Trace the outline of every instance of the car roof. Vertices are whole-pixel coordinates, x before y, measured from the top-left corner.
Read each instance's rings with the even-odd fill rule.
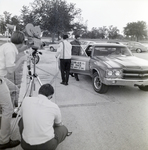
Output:
[[[130,41],[126,43],[136,43],[140,44],[142,43],[134,41]]]
[[[83,42],[86,43],[95,43],[97,42],[91,41],[85,41],[81,40],[82,44]]]
[[[89,45],[100,46],[109,46],[122,47],[126,47],[126,45],[113,43],[94,43],[96,44],[91,44]]]

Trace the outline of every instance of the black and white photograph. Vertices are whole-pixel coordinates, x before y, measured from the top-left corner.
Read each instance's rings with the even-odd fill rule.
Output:
[[[10,0],[0,0],[0,150],[103,150],[148,150],[148,0]]]

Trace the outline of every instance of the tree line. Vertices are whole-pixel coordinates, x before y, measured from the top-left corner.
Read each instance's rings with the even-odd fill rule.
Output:
[[[81,15],[81,11],[83,11],[79,8],[76,8],[76,4],[72,3],[68,3],[64,0],[33,0],[35,1],[28,6],[23,6],[21,10],[21,14],[22,15],[18,16],[17,15],[13,16],[9,12],[5,11],[2,16],[1,14],[0,17],[0,34],[4,34],[6,30],[6,24],[10,24],[15,25],[17,30],[19,30],[24,31],[25,27],[28,23],[32,23],[35,26],[40,26],[44,36],[51,36],[54,40],[55,36],[59,37],[60,34],[69,32],[70,33],[74,35],[76,34],[80,34],[83,38],[89,38],[114,39],[121,38],[125,37],[135,39],[138,41],[140,39],[145,39],[147,38],[147,34],[148,32],[146,22],[142,21],[127,23],[127,24],[123,31],[124,35],[121,35],[119,30],[118,28],[111,25],[109,27],[105,26],[101,27],[93,27],[89,32],[87,25],[87,24],[83,19]]]

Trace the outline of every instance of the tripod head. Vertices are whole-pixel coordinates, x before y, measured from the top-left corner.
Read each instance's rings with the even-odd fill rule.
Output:
[[[39,54],[42,55],[42,52],[38,51],[38,49],[31,48],[33,49],[32,56],[35,57]]]

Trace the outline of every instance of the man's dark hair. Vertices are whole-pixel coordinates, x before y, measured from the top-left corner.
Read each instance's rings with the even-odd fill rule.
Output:
[[[67,39],[68,37],[67,33],[66,35],[63,35],[63,39]]]
[[[75,39],[79,38],[81,36],[79,35],[75,35]]]
[[[52,85],[48,84],[45,84],[41,86],[38,93],[43,95],[47,97],[54,94],[54,87],[53,89]]]
[[[25,40],[25,36],[23,32],[19,31],[15,31],[11,36],[11,42],[15,44],[22,44]]]

